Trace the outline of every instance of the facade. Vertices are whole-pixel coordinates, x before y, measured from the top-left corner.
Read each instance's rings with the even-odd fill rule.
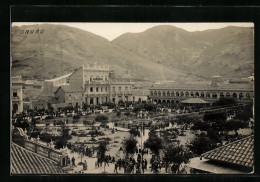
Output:
[[[12,81],[11,94],[11,110],[15,113],[19,113],[23,112],[23,89],[22,91],[23,84],[21,76],[16,76],[18,77],[12,77]]]
[[[178,84],[166,85],[160,84],[155,85],[149,89],[149,94],[151,101],[158,103],[166,103],[170,104],[179,103],[183,100],[190,98],[200,98],[207,101],[211,103],[217,100],[221,97],[226,97],[233,98],[239,101],[248,101],[253,99],[254,95],[253,84],[249,83],[245,84],[232,84],[218,83],[214,82],[211,84]]]
[[[53,92],[54,96],[53,103],[62,107],[69,105],[74,106],[78,106],[82,107],[84,104],[91,105],[97,105],[102,104],[108,102],[113,102],[117,104],[120,100],[124,101],[133,101],[132,92],[132,83],[128,81],[121,81],[113,80],[108,76],[110,76],[110,72],[108,67],[95,64],[90,66],[82,66],[66,77],[66,81],[60,82],[61,85]],[[53,90],[49,89],[44,89],[44,94],[50,93]]]

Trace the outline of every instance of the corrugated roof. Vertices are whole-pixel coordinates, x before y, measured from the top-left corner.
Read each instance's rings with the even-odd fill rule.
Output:
[[[244,138],[228,144],[218,148],[202,154],[202,158],[203,157],[207,159],[225,162],[237,165],[242,166],[253,168],[254,162],[254,139],[253,135],[248,137]]]
[[[58,166],[57,162],[54,161],[50,159],[46,158],[43,157],[24,148],[23,148],[12,142],[11,143],[11,173],[14,174],[60,174],[64,173],[64,172],[60,166]]]
[[[202,99],[198,98],[190,98],[186,100],[181,101],[183,102],[181,103],[194,104],[203,104],[210,103]]]

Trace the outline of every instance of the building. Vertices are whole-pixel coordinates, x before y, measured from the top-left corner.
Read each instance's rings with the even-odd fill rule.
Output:
[[[22,90],[23,84],[21,76],[16,76],[18,77],[12,77],[12,81],[11,85],[12,83],[11,92],[11,109],[13,113],[19,113],[23,112],[23,88]]]
[[[132,82],[125,80],[120,80],[114,79],[114,80],[109,77],[111,74],[108,67],[95,64],[84,66],[84,65],[77,69],[72,73],[68,75],[63,76],[44,82],[47,87],[48,88],[44,88],[44,94],[49,94],[53,91],[54,98],[52,103],[59,107],[63,107],[68,105],[81,107],[85,104],[90,105],[97,105],[102,104],[108,102],[113,102],[117,104],[121,100],[124,102],[133,100],[132,93]]]
[[[187,166],[192,169],[193,173],[204,173],[227,174],[244,174],[248,173],[253,172],[254,166],[254,136],[250,136],[230,143],[223,146],[207,152],[202,154],[201,157],[192,158]]]
[[[152,102],[158,103],[177,104],[186,99],[191,98],[200,98],[207,101],[211,103],[217,100],[221,97],[225,97],[232,98],[239,101],[251,101],[254,97],[254,93],[253,84],[249,83],[245,84],[226,84],[219,81],[221,79],[217,78],[218,79],[213,80],[212,84],[170,84],[172,85],[166,84],[156,84],[152,86],[149,90],[149,95]]]
[[[134,89],[133,92],[133,101],[136,102],[140,102],[145,101],[145,103],[148,99],[149,94],[149,90],[147,89],[142,88],[138,89]]]

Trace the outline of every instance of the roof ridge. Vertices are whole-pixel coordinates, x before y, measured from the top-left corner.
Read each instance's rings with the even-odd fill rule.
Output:
[[[21,148],[21,149],[33,154],[34,155],[36,155],[40,157],[48,160],[52,162],[57,163],[57,162],[49,158],[43,156],[37,153],[31,151],[23,147],[22,147],[15,143],[11,141],[11,145],[14,145],[16,147]]]

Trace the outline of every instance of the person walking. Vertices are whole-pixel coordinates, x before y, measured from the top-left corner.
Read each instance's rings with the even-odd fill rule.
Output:
[[[118,167],[118,163],[116,161],[114,169],[115,174],[116,173],[118,173],[117,169]]]
[[[73,155],[72,160],[72,165],[75,166],[76,166],[75,163],[75,159]]]

